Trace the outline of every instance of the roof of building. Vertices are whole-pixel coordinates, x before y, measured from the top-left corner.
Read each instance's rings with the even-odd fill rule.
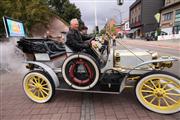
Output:
[[[130,7],[131,10],[133,8],[138,4],[143,0],[136,0]]]
[[[161,11],[169,8],[180,4],[180,1],[179,1],[177,2],[176,2],[167,6],[162,7],[160,10]]]
[[[55,17],[65,24],[65,25],[69,26],[70,24],[58,16],[56,15],[53,16]]]

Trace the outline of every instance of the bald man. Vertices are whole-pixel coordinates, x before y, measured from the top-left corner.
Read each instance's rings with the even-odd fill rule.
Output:
[[[70,27],[69,30],[67,34],[66,45],[71,48],[74,52],[79,52],[83,50],[84,49],[89,49],[90,47],[89,41],[86,40],[90,40],[92,38],[91,36],[83,35],[79,32],[79,23],[77,19],[72,19],[70,23]]]

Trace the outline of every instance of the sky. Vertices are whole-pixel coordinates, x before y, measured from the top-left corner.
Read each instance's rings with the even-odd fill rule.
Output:
[[[80,10],[82,15],[82,19],[85,23],[86,26],[88,26],[88,32],[92,32],[95,26],[95,7],[96,5],[97,17],[97,23],[101,30],[103,28],[107,20],[114,18],[118,24],[120,23],[121,19],[125,19],[128,18],[129,14],[129,6],[136,0],[124,0],[124,4],[121,6],[117,5],[117,0],[74,0],[70,0],[70,2],[75,4]],[[96,1],[96,3],[94,2]]]

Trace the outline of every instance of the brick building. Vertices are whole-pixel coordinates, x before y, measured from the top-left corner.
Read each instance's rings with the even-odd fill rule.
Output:
[[[169,34],[177,34],[179,33],[180,35],[180,0],[165,0],[165,4],[163,8],[162,6],[161,12],[161,16],[160,25],[161,30]]]
[[[163,6],[164,4],[164,0],[136,0],[130,7],[130,25],[131,30],[130,33],[131,33],[133,38],[137,38],[144,37],[147,32],[155,31],[159,26],[158,22],[157,21],[154,16],[157,12],[158,13]]]

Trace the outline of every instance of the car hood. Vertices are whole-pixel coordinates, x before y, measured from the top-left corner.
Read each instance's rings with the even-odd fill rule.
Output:
[[[125,67],[132,68],[139,64],[141,64],[143,62],[147,61],[152,60],[152,54],[153,52],[151,51],[139,49],[132,49],[131,51],[129,50],[115,50],[115,54],[118,53],[119,53],[120,57],[120,63],[121,67]]]

